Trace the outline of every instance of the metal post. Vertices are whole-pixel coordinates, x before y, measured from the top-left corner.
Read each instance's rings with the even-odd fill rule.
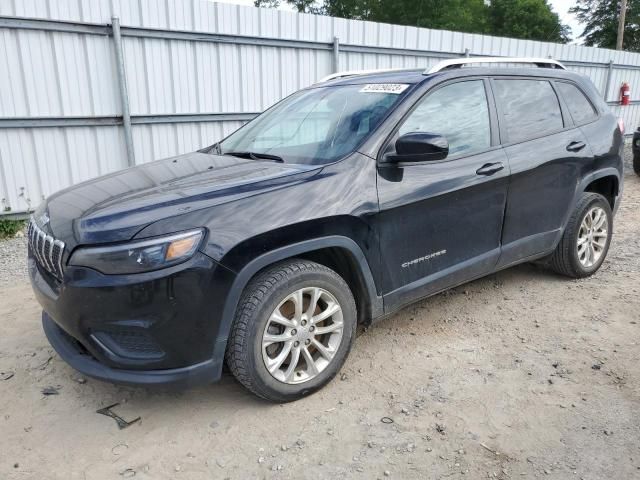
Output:
[[[623,41],[625,26],[625,20],[627,5],[627,0],[621,0],[620,10],[619,14],[616,44],[616,50],[623,50]]]
[[[338,37],[334,37],[333,44],[333,72],[331,73],[338,73],[339,71],[339,39]]]
[[[603,93],[604,100],[608,102],[608,97],[612,78],[613,70],[613,60],[610,60],[608,66],[606,81],[605,85],[605,89]]]
[[[470,50],[467,48],[465,48],[464,55],[464,57],[470,57]]]
[[[117,16],[112,16],[112,28],[115,50],[118,81],[120,93],[123,124],[127,157],[129,166],[135,166],[135,152],[132,137],[131,120],[127,87],[126,80],[126,76],[119,19]]]

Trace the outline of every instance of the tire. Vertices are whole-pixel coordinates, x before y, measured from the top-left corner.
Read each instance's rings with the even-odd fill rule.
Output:
[[[277,264],[260,273],[252,279],[242,294],[231,330],[226,351],[226,361],[229,368],[238,381],[253,393],[267,400],[280,403],[294,401],[315,392],[330,382],[344,364],[355,338],[357,319],[355,302],[349,286],[336,272],[322,265],[310,261],[297,259]],[[318,299],[313,310],[309,307],[314,298]],[[329,315],[321,321],[321,314]],[[296,309],[301,300],[302,309]],[[280,358],[284,360],[275,368]],[[317,335],[320,330],[328,332]],[[309,357],[315,368],[308,362]],[[268,363],[273,373],[268,370]],[[296,364],[291,368],[295,358]]]
[[[582,278],[592,275],[599,269],[607,255],[611,240],[613,225],[613,216],[609,202],[601,194],[584,192],[579,200],[568,222],[561,240],[551,256],[549,265],[551,269],[560,274],[573,278]],[[602,212],[605,231],[601,229],[594,229],[592,236],[598,246],[594,245],[594,240],[589,240],[589,230],[583,222],[588,222],[587,214],[591,214],[591,224],[594,228],[602,217],[600,215],[597,220],[593,221],[594,212]],[[593,256],[589,256],[589,245],[593,245]],[[585,243],[587,247],[578,247],[578,241]],[[579,248],[586,248],[587,252],[580,254]]]
[[[633,158],[633,166],[634,172],[638,175],[640,175],[640,155],[634,155]]]

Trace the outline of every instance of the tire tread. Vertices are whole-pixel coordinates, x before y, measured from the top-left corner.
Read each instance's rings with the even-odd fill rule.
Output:
[[[571,260],[571,250],[574,247],[572,239],[572,234],[579,225],[582,220],[583,212],[586,206],[593,202],[601,200],[601,201],[608,202],[602,195],[595,193],[585,192],[577,203],[566,226],[562,237],[558,245],[550,258],[549,267],[554,271],[559,274],[573,278],[581,278],[586,275],[574,267]]]

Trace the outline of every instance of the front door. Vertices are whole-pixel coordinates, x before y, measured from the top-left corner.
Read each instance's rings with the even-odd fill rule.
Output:
[[[376,223],[380,240],[386,310],[390,311],[419,298],[490,272],[499,258],[503,216],[506,200],[509,168],[507,159],[497,140],[494,107],[490,100],[488,80],[472,79],[442,85],[426,94],[399,125],[390,145],[401,135],[415,131],[442,134],[449,140],[450,152],[447,159],[404,166],[378,166],[378,190],[380,211]]]

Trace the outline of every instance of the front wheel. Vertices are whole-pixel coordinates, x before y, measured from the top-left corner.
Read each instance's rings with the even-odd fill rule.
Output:
[[[355,302],[348,285],[336,272],[322,265],[304,260],[292,260],[269,268],[251,281],[242,295],[230,334],[226,355],[227,364],[234,375],[244,386],[257,395],[268,400],[279,402],[293,401],[319,390],[334,377],[344,363],[353,343],[357,322]]]
[[[601,194],[585,192],[579,200],[568,222],[561,240],[551,258],[550,266],[555,272],[574,278],[583,278],[593,274],[601,267],[609,248],[612,234],[613,218],[611,208],[607,200]]]

